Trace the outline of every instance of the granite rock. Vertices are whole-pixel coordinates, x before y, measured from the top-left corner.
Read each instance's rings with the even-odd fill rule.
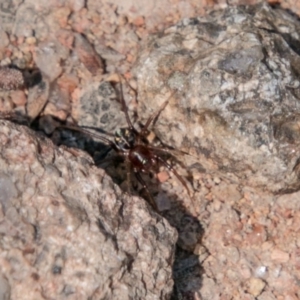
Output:
[[[0,179],[0,232],[1,236],[0,251],[0,275],[1,299],[144,299],[167,299],[173,289],[172,266],[177,233],[166,220],[156,214],[145,201],[137,197],[130,197],[122,192],[101,169],[95,167],[91,161],[90,157],[79,150],[55,147],[52,142],[24,127],[5,121],[0,121],[0,164],[1,168]]]
[[[225,175],[230,174],[240,182],[278,192],[293,191],[298,190],[300,186],[298,165],[300,154],[299,150],[300,136],[299,126],[300,90],[299,70],[300,59],[298,46],[300,41],[300,22],[283,10],[275,10],[266,4],[259,4],[254,6],[229,7],[224,10],[214,11],[204,17],[185,19],[151,38],[140,55],[136,68],[139,89],[140,115],[144,115],[169,97],[169,103],[158,122],[157,130],[163,139],[172,146],[195,154],[206,170],[211,172],[218,170]]]

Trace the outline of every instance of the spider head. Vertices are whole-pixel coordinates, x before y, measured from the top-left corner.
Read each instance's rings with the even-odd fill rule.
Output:
[[[128,128],[119,128],[115,133],[115,143],[118,149],[122,151],[131,149],[134,145],[135,141],[135,135],[133,131]]]

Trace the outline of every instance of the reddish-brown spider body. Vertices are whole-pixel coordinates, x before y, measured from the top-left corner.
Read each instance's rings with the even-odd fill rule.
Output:
[[[141,145],[137,145],[130,150],[128,154],[128,159],[133,167],[134,172],[147,172],[151,169],[158,163],[157,158],[153,151],[149,150],[147,146]]]
[[[152,205],[156,210],[157,208],[156,203],[152,197],[145,182],[140,173],[147,173],[156,172],[161,164],[176,176],[188,192],[190,194],[186,183],[173,167],[162,158],[161,154],[170,154],[169,149],[166,149],[153,146],[147,142],[148,129],[151,124],[155,123],[159,115],[168,103],[168,100],[163,103],[161,107],[150,116],[143,128],[139,131],[134,127],[129,117],[122,90],[122,84],[121,86],[121,102],[128,126],[127,128],[121,128],[116,131],[114,136],[114,140],[112,140],[107,137],[90,132],[89,131],[71,126],[63,126],[70,129],[74,129],[95,137],[101,140],[110,146],[115,151],[117,155],[123,157],[127,168],[127,174],[129,179],[132,170],[137,179],[148,194]]]

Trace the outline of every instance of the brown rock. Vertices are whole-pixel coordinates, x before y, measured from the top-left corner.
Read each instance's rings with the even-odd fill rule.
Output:
[[[83,36],[79,34],[75,34],[75,47],[76,55],[77,53],[79,59],[90,72],[93,76],[97,75],[98,74],[102,74],[104,70],[104,65],[101,58],[96,52],[92,46],[87,39]]]
[[[266,284],[261,279],[252,277],[252,278],[249,279],[246,284],[246,288],[247,292],[255,297],[259,296],[262,292]]]
[[[14,68],[3,67],[1,68],[0,69],[0,89],[9,91],[23,88],[25,85],[25,81],[23,76],[22,71],[19,70]]]
[[[279,263],[285,263],[289,261],[289,254],[279,249],[274,249],[271,253],[271,259]]]
[[[27,116],[32,120],[34,120],[41,112],[44,108],[48,100],[50,92],[50,83],[49,81],[45,76],[44,79],[38,84],[29,89],[28,94],[27,104],[26,108],[27,112]]]
[[[16,90],[18,91],[12,91],[10,94],[11,98],[13,102],[16,106],[25,106],[25,105],[27,101],[26,95],[25,95],[24,91],[20,90]]]

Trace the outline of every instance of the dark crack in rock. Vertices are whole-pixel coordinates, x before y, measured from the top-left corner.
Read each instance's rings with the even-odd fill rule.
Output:
[[[300,143],[299,115],[300,109],[300,50],[300,22],[281,9],[274,10],[265,3],[253,6],[229,7],[222,11],[215,11],[204,17],[186,19],[151,38],[141,54],[136,68],[139,90],[139,115],[144,116],[164,101],[176,90],[158,122],[158,134],[164,141],[177,148],[188,151],[198,157],[198,161],[209,173],[218,170],[225,175],[231,174],[237,181],[279,192],[288,192],[300,189],[299,171]]]
[[[0,121],[0,164],[1,168],[0,179],[0,232],[1,236],[0,249],[1,254],[0,267],[1,299],[152,299],[168,299],[172,290],[172,266],[177,233],[166,220],[154,213],[144,201],[137,197],[130,197],[120,191],[103,170],[95,167],[88,156],[79,150],[54,147],[50,141],[35,134],[25,127],[15,125],[7,121]]]

